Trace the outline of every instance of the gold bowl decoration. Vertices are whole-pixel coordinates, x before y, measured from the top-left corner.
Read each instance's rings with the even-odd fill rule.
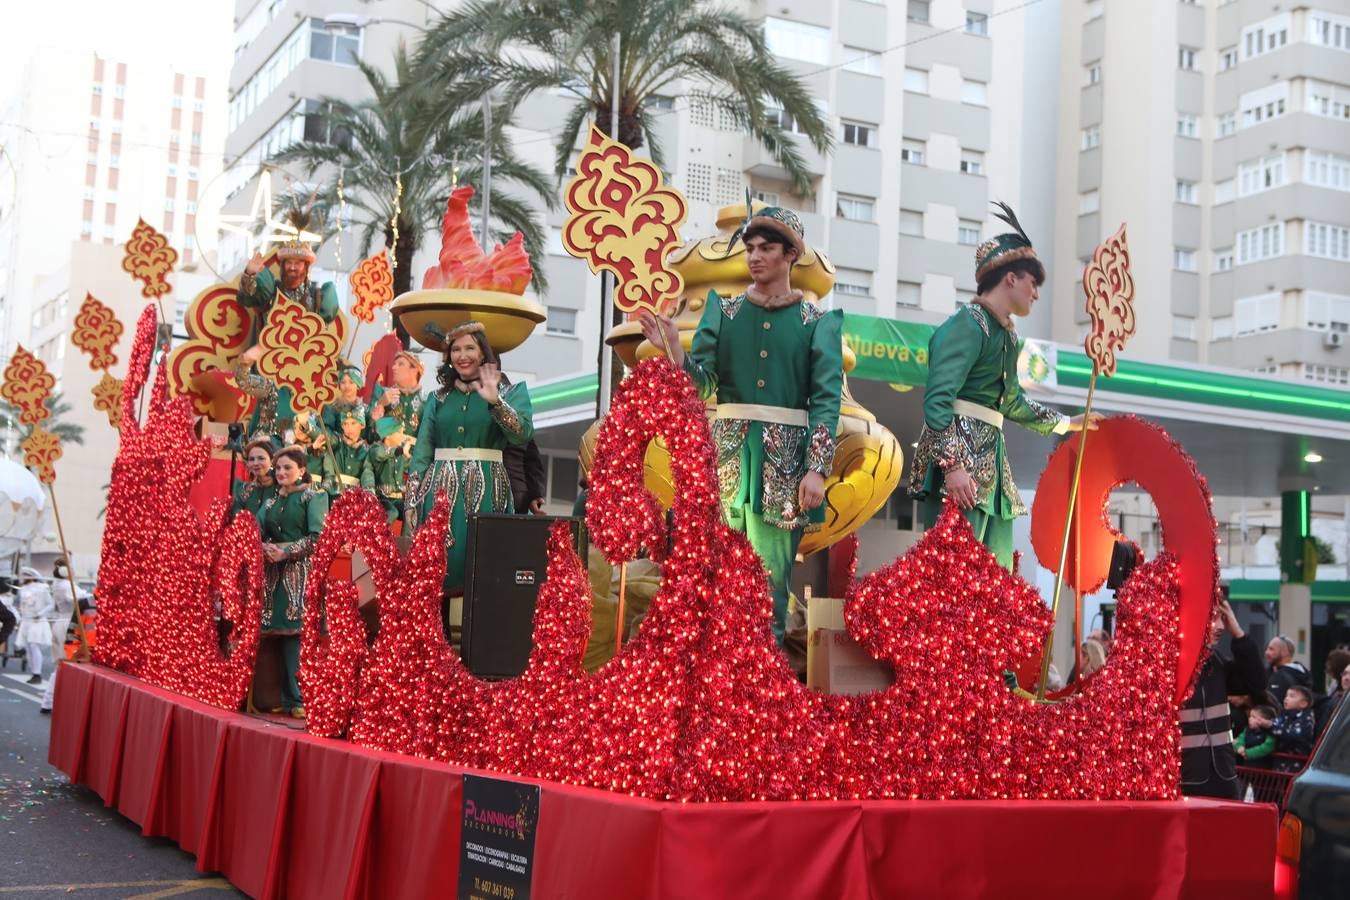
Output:
[[[444,334],[465,321],[478,321],[483,324],[490,344],[497,353],[506,353],[520,346],[546,318],[546,310],[539,303],[526,297],[505,292],[456,288],[411,290],[399,296],[390,308],[412,338],[426,348],[440,352],[445,352]]]

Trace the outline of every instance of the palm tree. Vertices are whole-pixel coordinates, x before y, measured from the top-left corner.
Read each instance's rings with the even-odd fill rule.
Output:
[[[459,182],[475,185],[481,174],[481,162],[485,141],[482,113],[478,104],[449,107],[425,79],[415,76],[409,54],[401,45],[395,54],[393,80],[365,63],[358,63],[370,87],[372,98],[355,105],[337,99],[326,100],[328,141],[305,140],[278,154],[277,163],[301,162],[311,175],[326,166],[343,171],[344,195],[361,229],[361,247],[373,248],[377,234],[396,259],[394,286],[397,295],[412,289],[414,274],[410,262],[429,231],[435,235],[451,189],[452,171],[457,160]],[[503,230],[493,235],[503,241],[519,229],[533,258],[542,258],[545,233],[530,205],[502,188],[503,183],[535,193],[549,209],[556,205],[555,187],[546,174],[518,159],[499,127],[492,133],[493,185],[491,207],[494,220]],[[320,189],[320,203],[329,211],[337,208],[336,175]],[[494,122],[509,122],[509,111],[494,110]],[[546,287],[540,272],[536,272],[536,285]],[[397,219],[397,241],[392,224]]]
[[[469,0],[454,13],[443,17],[424,37],[418,51],[419,66],[454,104],[463,103],[466,91],[497,86],[511,108],[535,90],[562,88],[578,98],[557,139],[556,173],[563,174],[581,130],[590,120],[608,134],[613,103],[619,106],[619,141],[635,149],[646,145],[654,162],[664,164],[654,129],[654,98],[671,96],[681,84],[691,85],[701,101],[713,104],[769,150],[802,196],[812,195],[811,178],[797,144],[783,125],[790,122],[820,153],[832,146],[829,128],[801,79],[772,56],[758,24],[705,0]],[[612,83],[612,35],[620,34],[619,84]]]
[[[84,425],[59,420],[72,411],[71,405],[65,401],[60,393],[54,393],[47,398],[44,405],[51,415],[39,425],[45,430],[57,436],[65,444],[83,445]],[[5,457],[18,453],[17,447],[32,434],[34,426],[22,424],[19,419],[20,409],[0,399],[0,437]]]

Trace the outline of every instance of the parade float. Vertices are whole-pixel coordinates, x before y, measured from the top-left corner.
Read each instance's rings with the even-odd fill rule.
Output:
[[[1104,421],[1087,456],[1078,437],[1057,447],[1039,484],[1033,520],[1037,558],[1074,588],[1090,591],[1104,579],[1103,553],[1118,537],[1101,513],[1114,486],[1134,480],[1154,496],[1164,523],[1165,551],[1139,564],[1119,592],[1116,644],[1104,667],[1056,702],[1038,702],[1008,688],[1003,673],[1043,654],[1055,620],[1043,597],[984,550],[953,505],[907,554],[852,583],[844,609],[851,637],[896,672],[889,688],[856,696],[825,695],[800,685],[770,633],[767,577],[744,537],[722,524],[707,412],[688,378],[657,353],[633,345],[633,364],[595,438],[587,519],[592,540],[616,565],[645,552],[662,565],[663,581],[637,636],[596,673],[582,671],[591,604],[586,572],[562,526],[554,529],[534,620],[534,649],[524,675],[498,683],[474,679],[446,641],[439,619],[447,508],[443,499],[403,553],[374,495],[349,489],[332,504],[311,567],[321,573],[348,547],[369,560],[380,601],[381,630],[370,643],[350,581],[312,577],[305,599],[300,680],[309,714],[303,730],[241,713],[258,643],[262,561],[256,524],[215,499],[202,514],[187,501],[212,461],[197,420],[217,402],[196,387],[200,372],[174,355],[154,365],[158,316],[146,306],[125,381],[99,588],[100,638],[92,663],[62,666],[52,727],[51,762],[152,834],[168,836],[254,897],[404,897],[484,894],[465,874],[497,858],[501,877],[486,892],[519,897],[743,897],[1018,896],[1091,889],[1109,896],[1269,897],[1276,826],[1272,807],[1180,798],[1178,709],[1204,656],[1217,592],[1215,527],[1203,478],[1183,450],[1153,425],[1128,417]],[[610,168],[572,215],[596,227],[568,246],[620,277],[619,308],[669,310],[714,271],[666,277],[698,251],[697,243],[666,263],[683,201],[621,146],[595,135],[587,152]],[[483,316],[477,287],[441,282],[394,304],[417,340],[432,341],[461,315]],[[1112,257],[1100,252],[1085,283],[1109,327],[1095,333],[1099,361],[1123,344],[1123,330],[1110,330],[1131,292],[1123,233]],[[670,486],[664,502],[652,489],[652,445],[660,439]],[[494,339],[536,315],[528,305],[495,302],[506,318]],[[290,329],[318,349],[327,330],[308,323]],[[297,394],[323,378],[289,372]],[[236,318],[223,285],[217,322]],[[234,356],[217,347],[214,370],[228,372]]]

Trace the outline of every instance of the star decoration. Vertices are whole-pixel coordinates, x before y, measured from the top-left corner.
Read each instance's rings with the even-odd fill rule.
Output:
[[[255,252],[265,256],[272,245],[294,240],[315,244],[322,243],[322,236],[306,230],[297,231],[286,219],[284,211],[278,212],[274,199],[271,170],[263,170],[258,177],[258,184],[247,214],[220,214],[218,227],[223,232],[243,235],[245,242],[245,257],[251,257]],[[262,226],[255,232],[254,225],[260,221]]]

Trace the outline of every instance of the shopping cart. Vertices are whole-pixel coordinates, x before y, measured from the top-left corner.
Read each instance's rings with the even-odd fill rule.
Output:
[[[1236,773],[1241,783],[1239,796],[1249,802],[1274,803],[1282,815],[1290,782],[1298,775],[1306,764],[1308,757],[1277,753],[1270,755],[1270,767],[1236,766]]]

